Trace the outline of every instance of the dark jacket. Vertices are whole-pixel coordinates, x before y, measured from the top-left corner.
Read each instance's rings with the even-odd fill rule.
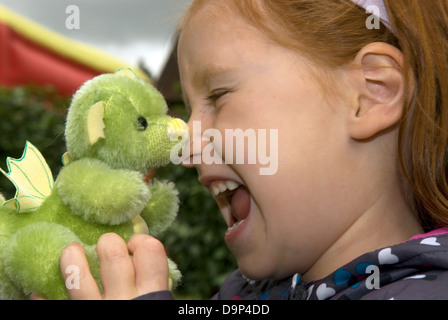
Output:
[[[309,283],[301,281],[299,274],[282,281],[264,281],[254,282],[243,277],[240,272],[236,271],[227,278],[215,298],[224,300],[239,299],[275,300],[280,299],[311,300],[323,300],[327,299],[336,300],[360,300],[364,299],[383,300],[421,300],[448,299],[448,229],[440,229],[424,235],[419,235],[404,243],[374,251],[363,255],[321,280]]]
[[[260,281],[252,281],[246,278],[237,270],[226,279],[219,292],[213,299],[224,300],[358,300],[366,299],[377,300],[432,300],[439,299],[448,300],[448,228],[438,230],[422,235],[416,236],[406,242],[365,254],[352,261],[321,280],[309,283],[303,282],[298,274],[281,281],[264,280]],[[171,293],[165,291],[153,293],[141,297],[138,299],[172,299]]]

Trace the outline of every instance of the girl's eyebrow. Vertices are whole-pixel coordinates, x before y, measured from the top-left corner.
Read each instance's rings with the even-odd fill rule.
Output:
[[[194,86],[198,88],[206,86],[210,79],[217,77],[221,77],[226,76],[232,74],[236,72],[236,68],[231,68],[227,67],[219,66],[215,64],[208,64],[201,69],[197,71],[193,74],[192,81]]]

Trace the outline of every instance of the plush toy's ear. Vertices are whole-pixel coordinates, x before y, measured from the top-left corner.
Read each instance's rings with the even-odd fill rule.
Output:
[[[104,121],[104,113],[106,105],[104,101],[100,101],[92,106],[88,112],[87,123],[87,129],[89,140],[91,145],[93,145],[101,138],[105,138],[104,130],[105,126]]]

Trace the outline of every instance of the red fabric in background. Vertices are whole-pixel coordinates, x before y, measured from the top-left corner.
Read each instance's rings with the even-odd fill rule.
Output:
[[[51,51],[50,50],[35,43],[17,33],[5,25],[0,23],[0,85],[11,87],[13,86],[28,85],[32,84],[42,86],[49,85],[54,86],[61,95],[70,96],[86,81],[102,73],[87,67]]]

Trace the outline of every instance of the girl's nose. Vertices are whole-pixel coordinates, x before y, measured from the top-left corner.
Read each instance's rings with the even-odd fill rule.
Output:
[[[184,150],[182,151],[186,153],[182,155],[183,161],[180,163],[184,166],[188,168],[192,168],[196,165],[200,164],[203,146],[202,145],[202,131],[201,126],[202,120],[195,120],[192,115],[188,122],[189,134],[189,139],[188,144]]]

